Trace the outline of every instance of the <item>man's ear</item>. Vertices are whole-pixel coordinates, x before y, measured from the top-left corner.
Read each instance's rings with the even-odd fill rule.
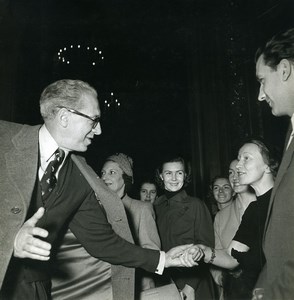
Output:
[[[163,180],[163,178],[162,174],[159,174],[160,179]]]
[[[62,127],[66,128],[68,126],[69,116],[68,111],[66,109],[62,108],[58,111],[56,118],[57,117],[59,123]]]
[[[280,70],[282,76],[282,80],[284,81],[287,81],[290,76],[292,72],[292,68],[293,66],[291,62],[287,59],[282,59],[279,64],[278,67],[279,71]]]

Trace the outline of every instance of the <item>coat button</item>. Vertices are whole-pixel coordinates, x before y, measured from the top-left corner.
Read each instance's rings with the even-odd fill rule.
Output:
[[[21,212],[21,209],[19,207],[15,206],[16,207],[11,208],[11,212],[14,214],[17,214]]]

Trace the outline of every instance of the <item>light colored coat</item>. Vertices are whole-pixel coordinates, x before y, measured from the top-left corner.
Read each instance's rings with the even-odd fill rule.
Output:
[[[13,253],[13,246],[15,237],[25,220],[37,177],[38,167],[38,133],[41,125],[32,126],[17,124],[4,121],[0,121],[0,199],[1,203],[0,234],[0,288],[1,288],[8,265]],[[85,177],[90,185],[99,197],[106,211],[108,220],[115,232],[128,241],[132,241],[132,238],[123,204],[117,198],[104,184],[97,176],[97,175],[86,163],[83,158],[73,155],[71,157]],[[114,299],[133,299],[134,295],[134,269],[116,265],[111,265],[112,277],[112,283]]]
[[[155,214],[151,203],[144,202],[130,198],[128,195],[125,195],[122,200],[122,201],[127,212],[131,218],[131,230],[134,230],[133,234],[134,238],[139,245],[144,248],[152,249],[156,250],[160,250],[161,246],[160,240],[157,229],[155,219]]]
[[[215,245],[215,249],[226,249],[229,245],[234,237],[241,222],[240,209],[241,206],[240,199],[237,198],[228,206],[218,212],[215,217],[214,223]],[[222,286],[222,270],[216,267],[211,267],[211,272],[213,277],[215,281],[218,285]]]
[[[160,240],[156,225],[155,218],[155,213],[153,209],[153,204],[149,203],[138,200],[133,199],[126,194],[122,199],[124,206],[129,217],[129,222],[132,233],[136,244],[148,249],[160,250],[161,246]],[[151,275],[145,272],[141,282],[136,281],[136,285],[141,285],[141,291],[156,287],[154,281]],[[137,276],[137,280],[139,279]]]

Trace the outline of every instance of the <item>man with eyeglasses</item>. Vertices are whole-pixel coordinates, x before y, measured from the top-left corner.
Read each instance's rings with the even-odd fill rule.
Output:
[[[134,268],[139,267],[151,272],[162,273],[164,267],[179,266],[189,267],[195,265],[192,255],[185,251],[190,245],[173,248],[167,253],[141,248],[132,244],[133,242],[122,203],[104,184],[87,164],[84,159],[72,152],[85,152],[95,136],[101,134],[99,105],[96,90],[86,83],[78,80],[60,80],[49,85],[42,93],[40,100],[40,110],[44,121],[43,125],[32,126],[0,121],[0,134],[1,138],[0,149],[0,195],[1,207],[0,230],[0,288],[0,299],[50,299],[51,282],[50,277],[50,269],[54,263],[54,256],[65,233],[70,230],[80,243],[91,256],[96,257],[101,275],[98,279],[99,286],[97,299],[133,299],[134,281]],[[89,286],[85,285],[79,288],[86,289],[94,283],[89,281]],[[66,247],[72,247],[69,241]],[[85,264],[85,270],[89,267]]]

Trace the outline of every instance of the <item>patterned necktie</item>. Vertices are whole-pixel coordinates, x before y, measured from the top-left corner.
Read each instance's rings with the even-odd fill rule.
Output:
[[[41,190],[42,196],[43,201],[46,200],[56,185],[57,182],[56,173],[59,167],[62,163],[65,155],[64,151],[58,148],[55,152],[54,156],[56,156],[54,158],[48,165],[40,182],[41,186]]]

